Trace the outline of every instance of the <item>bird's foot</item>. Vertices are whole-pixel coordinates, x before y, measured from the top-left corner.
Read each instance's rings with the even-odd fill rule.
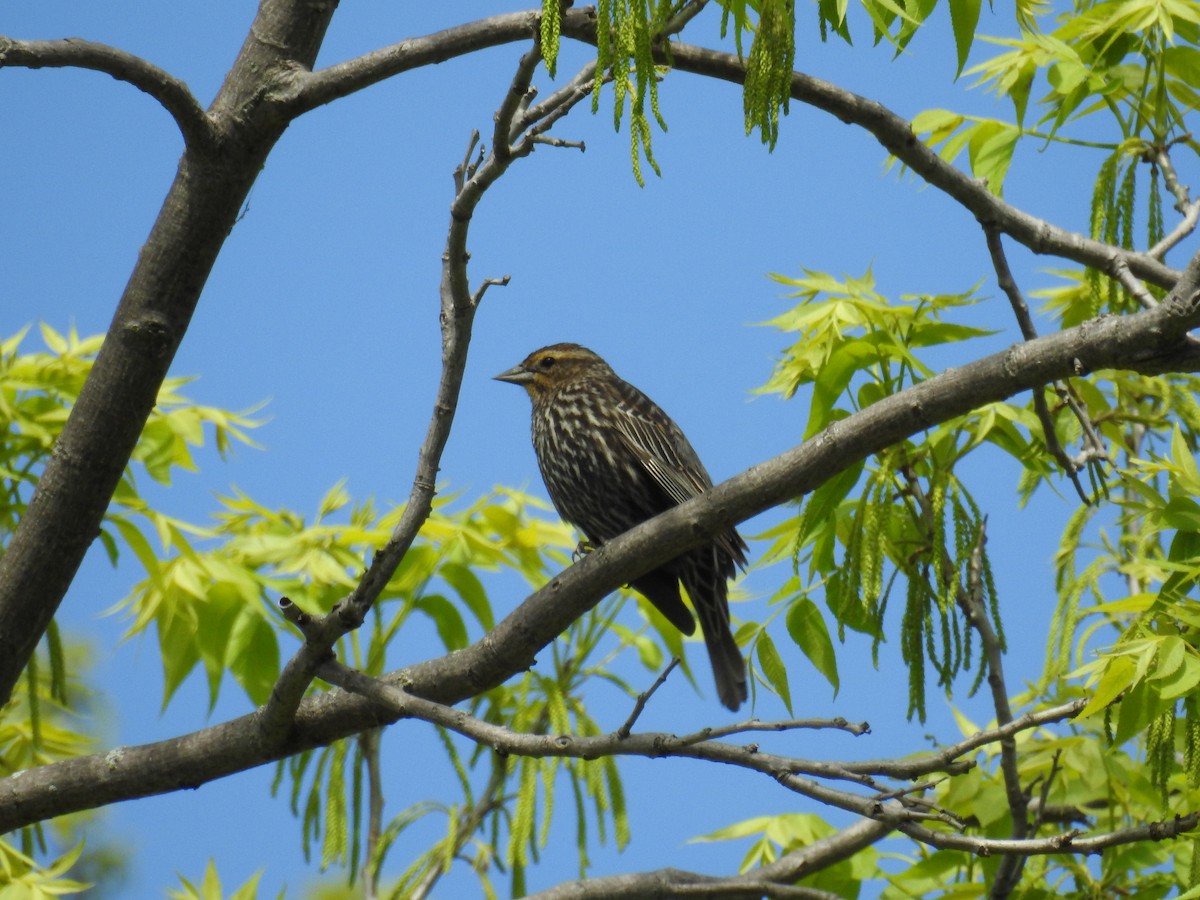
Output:
[[[584,539],[579,542],[572,554],[572,562],[577,562],[589,553],[596,549],[598,545],[589,540]]]

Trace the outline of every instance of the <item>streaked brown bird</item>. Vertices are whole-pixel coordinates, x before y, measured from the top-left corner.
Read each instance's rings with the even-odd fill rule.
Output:
[[[655,402],[619,377],[601,357],[580,345],[562,342],[533,351],[522,363],[494,377],[524,387],[532,400],[532,438],[545,486],[561,517],[581,530],[591,543],[599,545],[712,487],[711,478],[680,428]],[[746,561],[746,545],[733,527],[719,534],[712,544],[694,549],[637,579],[632,585],[684,634],[693,635],[696,623],[680,597],[679,582],[683,582],[700,621],[721,702],[733,711],[747,698],[745,662],[731,634],[726,583]]]

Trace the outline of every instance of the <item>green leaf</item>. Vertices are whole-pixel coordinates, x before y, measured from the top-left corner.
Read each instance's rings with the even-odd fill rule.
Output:
[[[980,0],[950,0],[949,6],[957,53],[957,64],[956,77],[961,74],[970,52],[978,24],[981,6]]]
[[[836,656],[828,629],[819,608],[808,597],[800,597],[791,604],[786,617],[786,625],[790,636],[815,667],[829,682],[833,686],[835,697],[840,687]]]
[[[319,521],[344,507],[351,500],[345,488],[345,479],[341,479],[326,493],[319,503],[317,517]]]
[[[1170,676],[1162,680],[1159,686],[1159,696],[1164,700],[1173,700],[1191,693],[1200,682],[1200,660],[1193,653],[1189,653],[1184,659],[1183,664]]]
[[[164,672],[164,685],[163,708],[165,709],[173,694],[200,660],[199,649],[195,640],[197,624],[193,617],[176,613],[162,616],[158,619],[157,628]]]
[[[277,634],[267,621],[257,614],[243,614],[236,621],[230,634],[227,655],[231,672],[253,703],[260,706],[266,703],[280,672],[280,655]]]
[[[1136,675],[1136,664],[1127,656],[1110,657],[1089,702],[1079,714],[1080,718],[1086,717],[1106,707],[1131,685]]]
[[[764,676],[771,687],[782,699],[790,714],[792,714],[792,706],[788,681],[787,671],[768,632],[764,630],[760,632],[756,643],[758,660]]]
[[[140,530],[131,522],[123,517],[114,515],[109,520],[116,528],[142,565],[148,575],[157,576],[160,570],[157,555]]]
[[[972,171],[975,176],[986,180],[988,188],[994,194],[1001,195],[1005,176],[1009,167],[1020,132],[1013,126],[997,121],[986,121],[972,128],[969,150]]]
[[[962,115],[945,109],[930,109],[918,113],[911,121],[910,127],[914,134],[930,133],[929,143],[937,143],[962,125],[965,120]]]
[[[657,642],[643,632],[637,632],[614,621],[608,626],[609,630],[625,644],[633,646],[636,650],[643,665],[652,671],[660,668],[663,664],[663,656],[662,649]]]
[[[447,563],[440,568],[439,574],[455,591],[483,628],[489,631],[494,627],[494,616],[485,589],[477,576],[468,568],[457,563]]]
[[[68,352],[68,344],[61,334],[47,324],[41,322],[40,327],[41,337],[46,346],[51,352],[60,356],[65,356]]]
[[[855,373],[878,361],[880,356],[879,350],[868,340],[853,340],[841,345],[832,353],[816,379],[808,422],[803,437],[808,438],[820,432],[834,419],[835,405],[846,389]]]
[[[432,619],[445,646],[449,650],[461,649],[467,646],[469,639],[465,625],[459,612],[446,598],[439,595],[428,595],[416,599],[414,606]]]

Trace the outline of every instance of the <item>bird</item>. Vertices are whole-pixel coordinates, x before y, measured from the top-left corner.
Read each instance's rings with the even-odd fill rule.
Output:
[[[599,546],[639,524],[712,488],[712,479],[681,429],[659,406],[637,388],[620,378],[603,358],[577,343],[558,343],[535,350],[519,364],[495,376],[495,380],[522,386],[532,401],[532,439],[543,481],[557,512],[586,536],[583,546]],[[727,583],[746,562],[747,546],[733,526],[719,533],[710,543],[689,551],[634,580],[631,586],[645,597],[684,635],[695,634],[695,621],[680,596],[681,581],[696,611],[711,662],[719,700],[735,712],[748,697],[745,662],[731,631]]]

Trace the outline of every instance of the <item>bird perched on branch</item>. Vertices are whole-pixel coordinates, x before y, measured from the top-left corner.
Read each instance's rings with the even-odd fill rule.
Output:
[[[712,487],[711,478],[680,428],[663,410],[638,389],[622,380],[600,356],[578,344],[560,343],[536,350],[518,365],[496,376],[496,380],[524,386],[532,401],[532,437],[542,476],[549,494],[561,517],[581,530],[589,541],[597,546]],[[745,662],[731,634],[726,583],[745,562],[746,545],[734,528],[728,528],[707,545],[695,548],[635,580],[632,584],[683,634],[694,634],[695,621],[680,597],[679,582],[683,582],[700,621],[721,702],[733,711],[747,698]]]

